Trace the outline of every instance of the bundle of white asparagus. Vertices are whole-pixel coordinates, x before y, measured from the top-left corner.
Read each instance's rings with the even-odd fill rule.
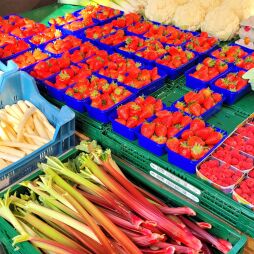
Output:
[[[52,139],[54,135],[55,129],[49,122],[43,113],[30,102],[28,101],[18,101],[17,104],[11,105],[6,105],[4,109],[0,109],[0,169],[4,168],[10,164],[33,152],[35,150],[39,148],[47,143]]]

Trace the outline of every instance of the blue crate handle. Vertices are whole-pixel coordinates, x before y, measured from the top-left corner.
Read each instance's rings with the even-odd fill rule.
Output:
[[[15,72],[18,70],[18,66],[12,61],[8,61],[6,66],[1,60],[0,62],[0,70],[4,72],[4,73]],[[3,78],[3,76],[0,77]],[[0,82],[1,84],[1,80]]]

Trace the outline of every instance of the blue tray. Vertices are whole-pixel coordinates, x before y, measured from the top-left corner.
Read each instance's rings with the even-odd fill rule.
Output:
[[[222,100],[216,104],[211,108],[204,113],[199,116],[196,117],[200,117],[204,119],[205,120],[206,120],[221,110],[224,100],[225,102],[225,98],[222,94]],[[184,102],[184,96],[181,97],[181,98],[176,101],[172,104],[171,108],[177,110],[177,108],[175,106],[178,101],[183,102]],[[188,113],[185,114],[195,117],[197,116],[194,116]]]
[[[36,86],[34,79],[26,73],[21,71],[16,71],[17,67],[11,68],[12,63],[8,63],[7,67],[2,69],[2,63],[0,67],[3,71],[8,70],[0,78],[0,103],[1,107],[13,104],[20,100],[27,100],[34,104],[39,109],[43,112],[51,124],[53,124],[56,129],[53,139],[48,143],[25,157],[1,170],[0,175],[0,189],[4,188],[26,176],[33,171],[37,169],[38,162],[45,161],[45,156],[56,156],[62,154],[75,145],[75,114],[66,106],[62,107],[61,110],[52,105],[40,95]],[[8,96],[6,95],[12,94],[12,96]]]
[[[187,87],[194,90],[199,89],[206,88],[217,79],[219,78],[230,70],[230,68],[228,64],[228,69],[224,72],[219,74],[219,75],[212,79],[208,81],[203,81],[192,76],[190,74],[194,73],[196,70],[196,66],[192,67],[192,68],[185,72],[186,84]]]
[[[176,69],[173,69],[164,65],[160,64],[156,62],[155,62],[157,67],[160,69],[161,69],[167,74],[169,78],[173,80],[177,78],[182,75],[185,71],[189,69],[194,65],[195,65],[199,58],[199,57],[194,51],[193,53],[195,54],[194,58],[187,63],[183,65]]]
[[[231,91],[223,88],[221,88],[215,85],[216,80],[220,79],[218,78],[210,85],[211,89],[216,92],[222,94],[225,98],[224,104],[225,103],[231,105],[235,103],[237,101],[242,97],[251,91],[251,86],[249,83],[244,87],[241,90],[234,92]],[[221,76],[219,77],[221,78],[225,78],[229,73],[233,73],[238,72],[243,69],[241,69],[236,67],[234,68],[233,68],[228,72]]]
[[[218,128],[214,127],[213,127],[215,130],[223,134],[223,136],[222,140],[206,153],[201,159],[197,160],[191,160],[186,158],[175,152],[171,150],[166,146],[166,150],[168,154],[168,162],[169,162],[182,169],[191,174],[195,174],[196,172],[196,166],[213,152],[216,148],[222,144],[227,137],[227,132]],[[211,126],[207,124],[206,124],[206,126]]]

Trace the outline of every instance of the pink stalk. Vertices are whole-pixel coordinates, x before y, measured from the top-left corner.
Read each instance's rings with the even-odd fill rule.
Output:
[[[144,247],[148,247],[157,243],[165,240],[165,236],[164,235],[160,235],[156,233],[152,233],[151,235],[141,235],[137,233],[135,233],[125,229],[122,229],[122,230],[136,245]]]
[[[175,249],[175,253],[184,254],[197,254],[197,251],[194,250],[190,248],[184,246],[171,244],[163,242],[159,242],[154,245],[154,247],[161,249],[163,249],[169,247],[174,247]]]
[[[141,249],[142,253],[145,254],[174,254],[175,252],[175,251],[174,247],[168,247],[164,249],[155,250],[149,249]]]
[[[82,251],[68,247],[64,245],[54,241],[37,237],[31,237],[29,240],[30,242],[34,244],[38,247],[45,250],[51,251],[57,254],[91,254],[91,252],[87,250],[82,250]]]
[[[181,216],[181,220],[190,228],[203,238],[208,242],[214,246],[220,251],[225,254],[229,252],[232,248],[232,246],[230,242],[224,240],[222,241],[213,236],[206,231],[201,228],[197,225],[184,217]]]
[[[196,216],[196,212],[190,208],[188,207],[180,207],[172,208],[174,207],[161,206],[156,204],[156,205],[160,210],[162,212],[166,215],[181,215]]]
[[[130,254],[124,250],[119,244],[118,242],[114,241],[112,241],[112,244],[116,250],[118,254]]]
[[[147,201],[141,193],[125,178],[115,170],[111,170],[114,177],[111,177],[107,174],[97,165],[88,157],[84,160],[88,167],[95,175],[99,180],[121,199],[127,205],[141,216],[148,220],[152,221],[156,221],[158,224],[158,228],[173,238],[180,241],[186,245],[196,250],[200,250],[202,246],[201,242],[195,237],[190,233],[185,232],[174,222],[164,216],[157,208]],[[114,178],[115,178],[121,183],[119,184]]]
[[[212,252],[208,246],[204,243],[203,242],[203,247],[202,248],[203,254],[212,254]]]
[[[205,222],[196,222],[196,223],[200,228],[205,229],[211,229],[212,227],[213,226],[209,223]]]

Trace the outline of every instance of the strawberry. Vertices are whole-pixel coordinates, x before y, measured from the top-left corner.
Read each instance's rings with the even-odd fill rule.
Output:
[[[214,131],[212,127],[204,127],[206,128],[199,129],[195,132],[195,136],[196,135],[204,140],[208,139],[208,138],[213,131]]]
[[[143,123],[143,125],[141,127],[141,134],[146,137],[148,138],[152,138],[150,137],[154,134],[155,130],[155,123],[151,123],[145,122],[147,123]]]
[[[138,117],[136,116],[133,116],[129,117],[126,123],[126,126],[129,128],[133,128],[137,126],[138,122]]]
[[[159,137],[165,137],[167,134],[167,127],[165,125],[158,123],[157,122],[155,129],[155,134]]]
[[[194,132],[202,129],[205,128],[205,122],[201,119],[197,118],[193,120],[190,125],[190,130],[194,131]]]
[[[204,146],[205,144],[205,143],[200,137],[196,136],[192,136],[188,138],[187,142],[188,146],[192,147],[196,145],[197,144],[202,145],[200,146]]]
[[[167,138],[162,136],[156,137],[158,136],[154,135],[151,137],[151,141],[152,140],[157,143],[160,144],[165,144],[167,142]]]
[[[216,145],[223,137],[224,136],[220,133],[215,131],[214,132],[210,134],[210,135],[205,141],[206,144],[209,145]]]
[[[181,145],[180,145],[178,153],[182,156],[188,159],[191,159],[191,150],[185,143],[181,143]]]
[[[120,106],[117,110],[118,118],[126,120],[128,120],[129,116],[129,107],[127,105],[124,105]]]
[[[194,132],[191,130],[186,130],[182,133],[181,138],[186,141],[190,138],[190,137],[194,135]]]
[[[189,105],[189,109],[190,113],[194,115],[195,116],[200,116],[201,114],[201,108],[200,104],[196,103],[193,103]]]
[[[180,141],[176,138],[169,138],[166,144],[169,149],[175,152],[178,152],[180,147]]]
[[[203,146],[197,143],[191,148],[191,155],[194,160],[198,160],[202,158],[205,154],[205,151]]]

